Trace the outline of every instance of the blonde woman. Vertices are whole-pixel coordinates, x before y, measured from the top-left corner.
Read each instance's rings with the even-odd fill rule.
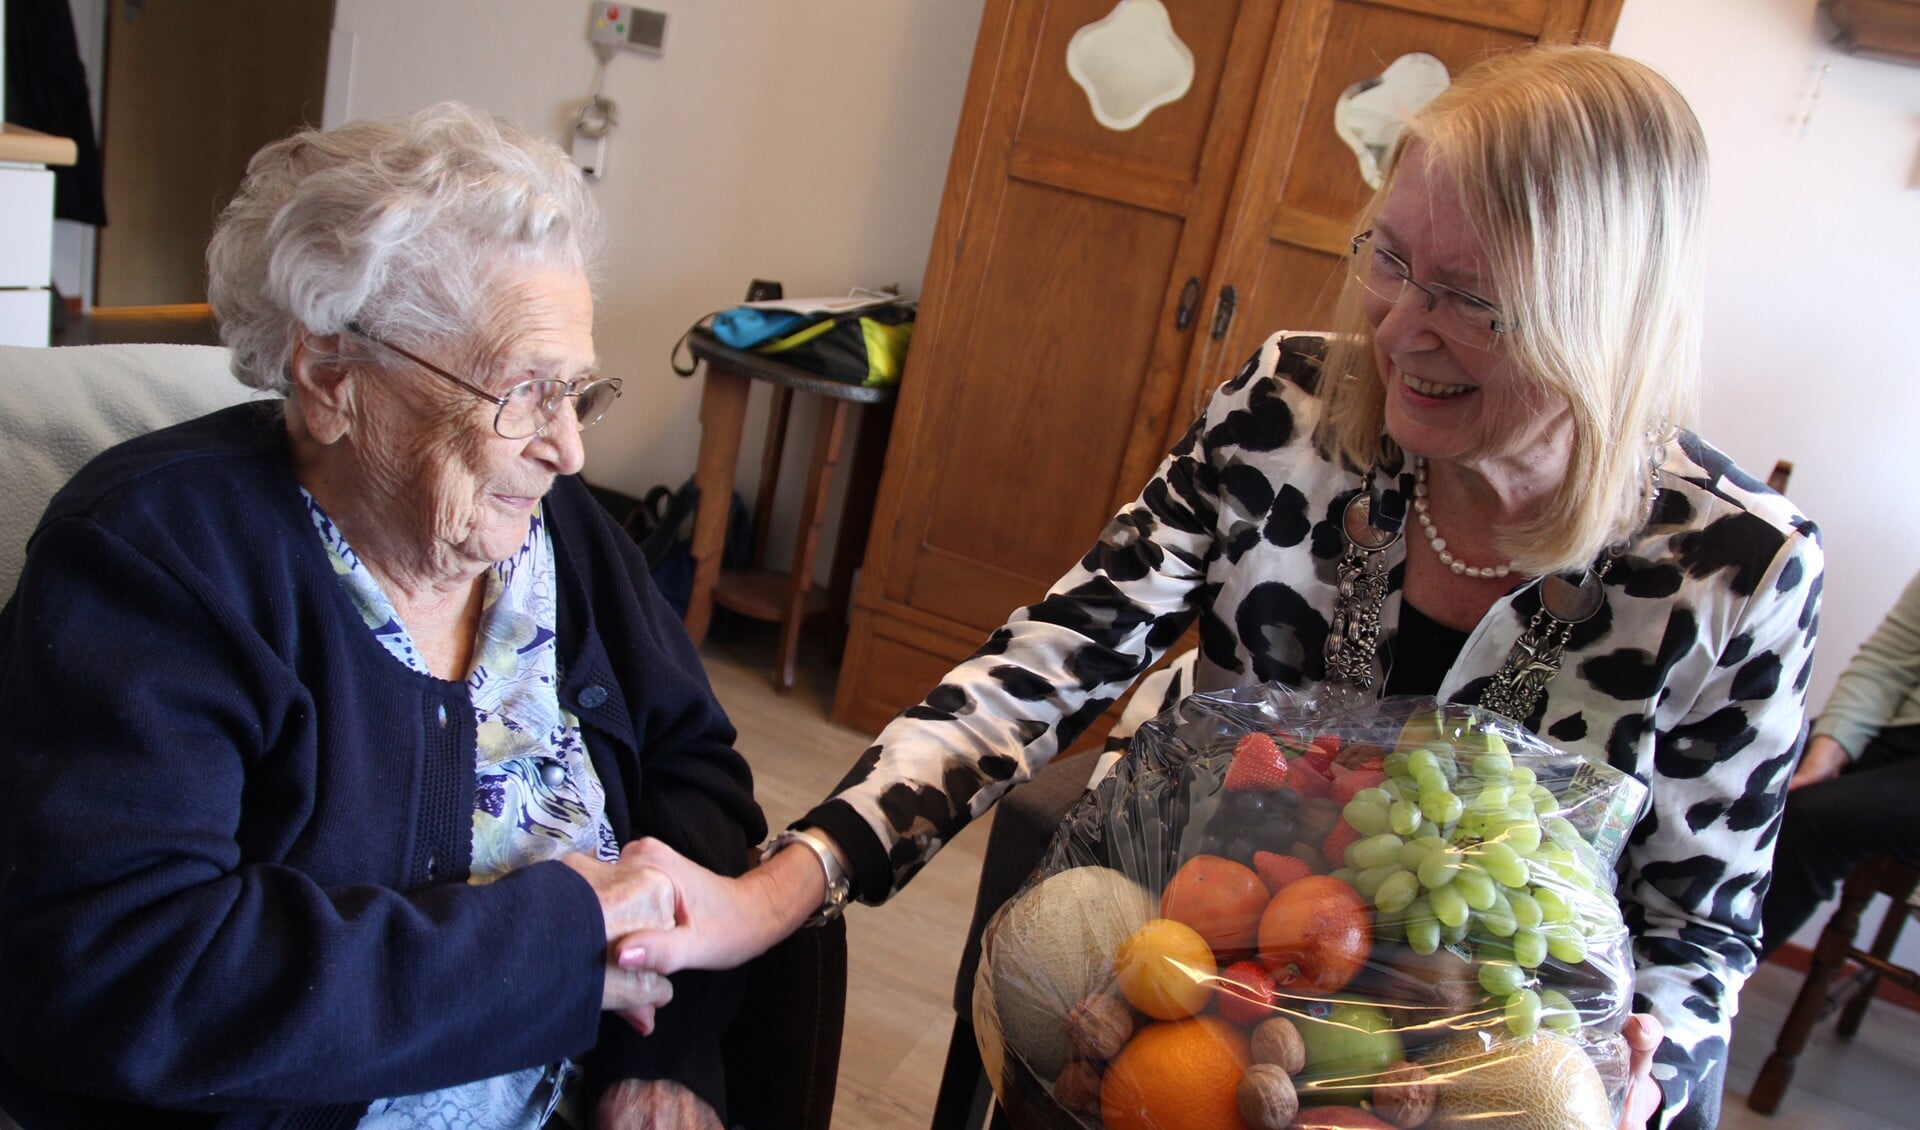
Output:
[[[854,896],[877,903],[899,888],[966,822],[1053,757],[1197,620],[1201,644],[1194,678],[1200,691],[1269,681],[1362,694],[1428,694],[1496,709],[1559,745],[1616,766],[1651,785],[1652,806],[1630,837],[1618,890],[1636,949],[1636,1070],[1626,1124],[1714,1125],[1733,1001],[1756,960],[1759,899],[1803,709],[1823,560],[1811,522],[1686,429],[1698,373],[1701,220],[1707,167],[1699,126],[1677,91],[1646,67],[1595,48],[1547,47],[1505,54],[1475,67],[1417,117],[1398,146],[1388,180],[1352,237],[1344,337],[1276,336],[1226,385],[1140,494],[1042,601],[1018,612],[924,701],[883,730],[838,792],[799,824],[823,855],[793,845],[738,882],[714,880],[645,844],[640,851],[678,877],[685,926],[629,940],[656,970],[730,962],[767,945],[832,896],[822,874],[844,865]]]

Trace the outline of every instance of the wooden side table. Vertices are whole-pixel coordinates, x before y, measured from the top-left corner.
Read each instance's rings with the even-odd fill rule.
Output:
[[[692,544],[695,570],[685,625],[696,646],[704,640],[715,604],[744,615],[781,624],[774,684],[782,694],[793,687],[799,633],[804,620],[825,613],[831,618],[831,652],[837,656],[844,643],[853,572],[864,555],[890,425],[894,389],[836,382],[774,358],[729,347],[698,331],[688,337],[688,350],[705,367],[701,411],[701,439],[695,479],[699,489]],[[791,562],[784,572],[767,566],[766,546],[794,392],[816,395],[825,399],[815,436]],[[754,515],[754,564],[750,569],[722,570],[722,556],[749,395],[754,380],[774,386]],[[822,527],[842,444],[854,406],[864,406],[857,419],[848,487],[825,590],[812,583]]]

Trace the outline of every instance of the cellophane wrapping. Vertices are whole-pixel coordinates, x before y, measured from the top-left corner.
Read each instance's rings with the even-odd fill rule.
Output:
[[[1066,815],[1037,870],[987,926],[973,1001],[978,1042],[1001,1103],[1020,1125],[1171,1130],[1188,1127],[1615,1127],[1629,1078],[1622,1029],[1632,1001],[1632,955],[1615,893],[1616,861],[1645,802],[1646,787],[1631,776],[1556,747],[1495,714],[1423,698],[1388,698],[1358,709],[1320,708],[1275,686],[1194,696],[1139,729],[1127,754]]]

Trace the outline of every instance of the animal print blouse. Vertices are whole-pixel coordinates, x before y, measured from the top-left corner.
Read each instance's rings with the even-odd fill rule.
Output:
[[[1321,406],[1312,393],[1322,338],[1277,334],[1215,398],[1134,502],[1112,519],[1094,548],[1040,602],[1019,611],[976,653],[882,732],[835,796],[807,817],[850,844],[861,898],[876,903],[904,884],[961,827],[1064,748],[1198,618],[1202,645],[1195,676],[1198,690],[1268,681],[1308,687],[1324,679],[1323,647],[1334,608],[1341,511],[1367,478],[1329,459],[1310,442]],[[1686,433],[1668,450],[1652,515],[1605,576],[1605,607],[1572,632],[1563,663],[1525,725],[1562,746],[1608,762],[1651,786],[1651,807],[1631,834],[1618,891],[1637,952],[1636,1011],[1653,1011],[1667,1028],[1654,1071],[1665,1092],[1664,1125],[1694,1125],[1717,1111],[1717,1097],[1690,1093],[1724,1059],[1736,994],[1756,963],[1756,937],[1781,804],[1801,731],[1824,562],[1814,524],[1699,438]],[[1438,692],[1442,699],[1474,702],[1540,605],[1537,581],[1497,602],[1471,634]],[[1391,664],[1407,539],[1395,545],[1378,658],[1382,671]],[[1412,478],[1391,466],[1373,471],[1381,490],[1405,493]]]

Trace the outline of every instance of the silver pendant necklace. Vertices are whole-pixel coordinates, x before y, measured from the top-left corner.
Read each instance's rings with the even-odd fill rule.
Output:
[[[1337,591],[1333,621],[1324,647],[1327,679],[1337,694],[1371,701],[1378,678],[1378,644],[1389,569],[1388,552],[1402,537],[1401,528],[1381,529],[1373,525],[1371,491],[1363,490],[1347,503],[1341,523],[1345,549],[1336,569]],[[1479,706],[1523,723],[1532,714],[1559,666],[1574,626],[1592,618],[1605,605],[1604,578],[1619,550],[1611,546],[1594,564],[1573,578],[1555,573],[1540,580],[1540,606],[1481,695]]]

